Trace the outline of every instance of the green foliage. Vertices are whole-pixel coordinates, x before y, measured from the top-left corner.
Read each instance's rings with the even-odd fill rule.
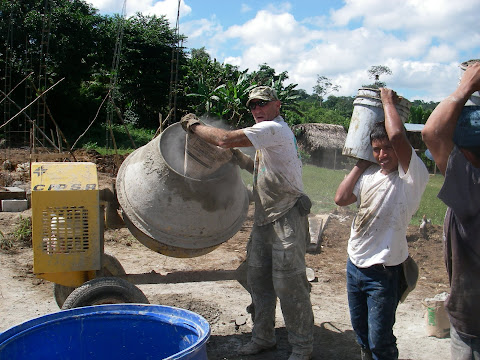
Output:
[[[238,67],[220,63],[210,57],[205,48],[191,49],[189,54],[177,46],[186,37],[176,34],[164,16],[146,16],[138,14],[125,19],[118,15],[102,16],[83,0],[0,0],[0,41],[7,46],[0,60],[0,78],[5,79],[7,69],[13,85],[19,83],[32,71],[31,84],[39,85],[39,69],[45,69],[45,77],[38,90],[20,89],[12,93],[13,100],[22,107],[47,87],[64,78],[62,82],[47,94],[47,103],[53,117],[71,144],[96,118],[96,123],[85,137],[83,146],[94,148],[109,148],[104,123],[117,123],[117,111],[128,126],[137,148],[150,140],[154,130],[136,130],[157,128],[159,113],[165,120],[172,107],[171,81],[174,75],[178,82],[175,94],[177,112],[181,114],[189,112],[221,119],[234,128],[249,126],[255,123],[246,106],[248,93],[254,85],[268,85],[275,89],[282,103],[282,114],[290,125],[311,122],[337,124],[348,129],[353,109],[353,97],[330,96],[325,100],[326,94],[339,89],[327,77],[318,75],[315,94],[309,95],[295,84],[285,84],[289,78],[287,71],[278,72],[267,64],[261,64],[256,71],[239,71]],[[434,107],[433,103],[413,102],[410,122],[424,123]],[[118,149],[131,149],[133,145],[121,125],[112,125]],[[378,86],[380,76],[392,73],[388,67],[380,65],[369,68],[368,73]],[[116,108],[108,102],[98,111],[107,94],[112,94]],[[49,135],[54,123],[47,121],[45,132]],[[178,120],[177,113],[173,113],[167,125]],[[172,74],[172,64],[178,64],[178,74]],[[10,112],[6,117],[13,116],[17,109],[12,105]],[[45,35],[48,35],[48,53],[45,47]],[[117,69],[114,54],[120,55]],[[27,113],[35,118],[33,106]],[[114,50],[120,45],[120,53]]]
[[[117,124],[112,124],[112,131],[114,135],[117,148],[120,153],[131,152],[134,147],[128,135],[128,132],[135,143],[136,149],[146,144],[153,139],[155,132],[154,130],[142,128],[138,128],[131,124],[126,124],[125,126]],[[102,154],[111,153],[113,149],[110,143],[107,139],[109,137],[109,133],[107,137],[107,124],[98,124],[90,129],[88,139],[86,139],[77,146],[86,149],[93,149]]]
[[[21,82],[27,74],[32,73],[31,78],[21,86],[30,85],[29,89],[20,89],[12,94],[13,100],[22,107],[29,103],[41,91],[63,78],[64,80],[47,94],[47,103],[53,117],[68,139],[82,132],[96,115],[97,110],[110,89],[113,79],[116,79],[116,86],[111,93],[120,112],[127,121],[134,122],[141,127],[158,127],[158,112],[167,115],[169,108],[170,73],[173,50],[179,40],[165,17],[145,16],[138,14],[125,20],[119,16],[101,16],[83,0],[1,0],[0,5],[0,42],[8,46],[7,55],[0,58],[0,78],[4,78],[8,68],[12,86]],[[116,45],[121,45],[118,71],[113,62]],[[108,107],[104,106],[98,117],[99,122],[106,120]],[[185,63],[185,55],[180,48],[178,59],[179,64]],[[34,118],[36,107],[32,107],[27,113]],[[46,121],[48,135],[54,122]],[[6,116],[13,116],[17,109],[12,106],[12,113]],[[32,84],[39,88],[37,92],[31,88]],[[38,69],[45,69],[41,74]]]
[[[431,175],[425,191],[422,197],[418,210],[412,219],[411,224],[416,225],[420,225],[424,213],[428,219],[431,219],[432,223],[438,225],[442,225],[447,207],[437,196],[442,186],[445,178],[441,175]]]
[[[17,226],[13,232],[12,234],[15,241],[27,246],[31,246],[32,244],[32,229],[31,218],[29,217],[23,218],[25,217],[20,216]]]
[[[231,80],[230,80],[214,89],[213,97],[214,101],[210,114],[214,115],[219,118],[225,120],[236,128],[249,126],[254,124],[253,119],[245,105],[248,99],[248,95],[251,89],[255,87],[255,85],[251,85],[245,70],[245,72],[241,73],[241,74],[236,82]]]
[[[294,125],[304,123],[323,123],[340,125],[347,129],[350,122],[351,115],[344,116],[335,110],[320,106],[317,101],[306,100],[298,101],[298,107],[302,115],[289,111],[285,111],[286,115],[286,120],[291,126]],[[323,103],[327,105],[327,102]]]
[[[317,80],[316,84],[313,88],[313,92],[317,95],[320,101],[321,105],[323,101],[325,96],[329,93],[334,91],[338,92],[340,88],[340,85],[334,85],[330,79],[324,76],[317,75]]]
[[[410,109],[408,120],[409,123],[420,124],[425,124],[428,119],[428,118],[432,112],[432,110],[428,109],[423,109],[425,108],[420,105],[418,106],[412,105]]]
[[[438,102],[431,102],[427,103],[423,101],[419,100],[412,101],[412,104],[408,120],[409,123],[425,124],[431,114],[435,108],[438,104]]]
[[[367,71],[369,78],[370,78],[374,80],[374,84],[362,85],[364,87],[373,88],[377,88],[385,87],[387,83],[380,81],[380,76],[384,74],[391,75],[392,71],[387,66],[381,65],[375,65],[377,66],[373,66]]]

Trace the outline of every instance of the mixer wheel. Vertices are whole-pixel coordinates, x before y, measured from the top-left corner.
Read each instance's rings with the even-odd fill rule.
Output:
[[[105,252],[103,255],[102,261],[103,265],[101,270],[97,272],[96,277],[109,277],[114,276],[125,275],[126,273],[123,267],[119,261],[115,256]],[[54,283],[53,291],[54,293],[54,297],[59,308],[62,308],[63,305],[68,296],[75,290],[75,287],[71,287],[58,284]]]
[[[62,310],[70,309],[78,307],[97,305],[108,304],[135,303],[150,303],[144,294],[139,288],[125,280],[114,277],[104,277],[102,278],[98,278],[88,281],[73,291],[67,298],[62,306]]]

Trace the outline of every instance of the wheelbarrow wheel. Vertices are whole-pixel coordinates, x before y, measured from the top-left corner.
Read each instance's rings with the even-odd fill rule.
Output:
[[[119,261],[112,255],[108,253],[104,253],[102,258],[103,264],[102,269],[96,273],[96,277],[110,277],[114,276],[125,275],[126,273],[123,267]],[[53,291],[55,300],[60,309],[63,305],[68,296],[75,290],[75,287],[71,287],[58,284],[54,282],[54,287]]]
[[[136,303],[144,303],[148,304],[149,302],[143,292],[136,286],[123,279],[112,277],[105,277],[103,278],[99,278],[88,281],[73,291],[67,298],[62,306],[62,310],[70,309],[79,307],[88,306],[107,304]]]

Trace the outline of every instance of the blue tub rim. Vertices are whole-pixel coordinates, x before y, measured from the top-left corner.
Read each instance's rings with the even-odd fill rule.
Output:
[[[185,349],[166,358],[163,360],[172,360],[181,358],[200,349],[206,345],[211,333],[210,325],[204,317],[190,310],[172,306],[153,304],[137,304],[130,303],[126,304],[110,304],[80,307],[56,312],[36,317],[11,327],[0,333],[0,349],[4,342],[23,333],[28,331],[33,328],[48,326],[50,323],[60,321],[58,320],[74,317],[85,317],[112,314],[151,316],[166,315],[164,310],[168,309],[172,312],[178,314],[189,314],[188,318],[182,317],[186,324],[194,329],[199,333],[198,341]]]

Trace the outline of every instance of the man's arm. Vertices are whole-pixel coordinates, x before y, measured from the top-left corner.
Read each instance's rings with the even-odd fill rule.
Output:
[[[428,119],[422,131],[422,138],[430,151],[441,173],[445,175],[448,159],[454,146],[453,137],[458,119],[466,102],[473,92],[480,90],[480,63],[477,62],[468,66],[456,90],[436,107]]]
[[[353,190],[356,183],[361,175],[372,163],[366,160],[358,160],[357,164],[353,168],[340,184],[337,189],[334,201],[337,205],[342,206],[346,206],[351,204],[357,201],[357,197],[353,194]]]
[[[223,148],[244,147],[249,147],[253,146],[251,142],[245,134],[243,130],[231,130],[231,131],[218,128],[201,124],[196,124],[189,128],[194,133],[205,141]]]
[[[245,134],[243,130],[236,130],[230,131],[210,126],[206,126],[195,114],[190,113],[182,117],[180,123],[185,131],[194,133],[205,141],[209,143],[223,148],[244,147],[249,147],[253,146],[251,142]]]
[[[229,131],[214,127],[207,126],[200,121],[194,114],[190,113],[182,117],[180,122],[185,131],[193,133],[208,143],[225,148],[230,148],[233,156],[233,161],[241,168],[253,173],[254,169],[254,164],[253,160],[238,149],[233,149],[233,147],[249,147],[254,146],[245,134],[243,130],[237,130]]]
[[[385,88],[381,88],[381,96],[385,117],[385,126],[388,137],[392,145],[400,164],[406,174],[408,170],[412,154],[412,148],[410,143],[407,138],[403,123],[395,106],[400,101],[397,95],[393,90]]]

